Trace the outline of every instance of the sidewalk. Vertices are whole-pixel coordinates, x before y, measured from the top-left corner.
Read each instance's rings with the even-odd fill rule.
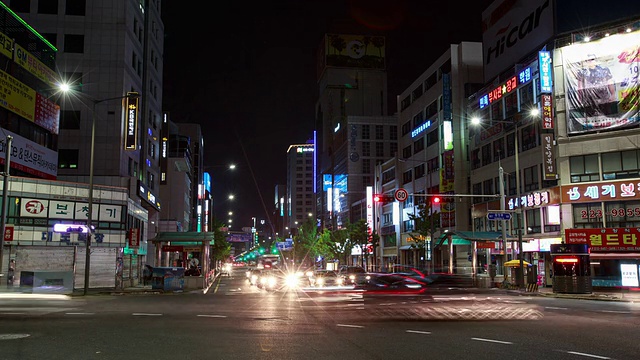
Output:
[[[521,290],[504,290],[510,293],[518,293],[524,295],[541,296],[558,298],[577,299],[603,301],[612,301],[625,302],[640,303],[640,288],[626,289],[610,288],[612,289],[600,288],[593,289],[592,293],[586,294],[576,294],[554,293],[552,287],[543,287],[534,292],[528,292]]]

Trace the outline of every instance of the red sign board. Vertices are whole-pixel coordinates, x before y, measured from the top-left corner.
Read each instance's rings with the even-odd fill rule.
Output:
[[[565,240],[567,244],[589,244],[591,252],[631,252],[640,251],[640,228],[590,228],[588,229],[565,229]]]
[[[551,94],[541,94],[542,114],[542,129],[554,129],[553,116],[552,98]]]
[[[164,245],[166,246],[162,246],[162,251],[165,252],[183,252],[184,247],[183,246],[169,245]]]
[[[138,247],[140,242],[140,230],[137,228],[133,228],[129,230],[129,247]]]
[[[14,232],[14,225],[12,224],[6,224],[5,230],[4,233],[4,241],[11,241],[13,240]]]
[[[478,241],[476,242],[478,250],[479,249],[494,249],[495,247],[495,242],[491,241]]]

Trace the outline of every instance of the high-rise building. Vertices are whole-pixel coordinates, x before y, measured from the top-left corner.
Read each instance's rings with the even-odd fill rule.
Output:
[[[159,183],[160,134],[162,121],[162,61],[164,28],[160,12],[160,2],[150,1],[138,2],[111,0],[100,2],[46,2],[12,1],[9,6],[54,46],[58,47],[55,68],[62,82],[69,84],[71,91],[60,98],[61,122],[58,144],[59,152],[58,179],[85,183],[89,182],[91,156],[90,141],[93,121],[95,121],[95,148],[93,180],[96,185],[118,186],[128,188],[130,201],[143,207],[149,214],[143,223],[133,218],[127,221],[127,227],[139,228],[143,239],[154,238],[160,210]],[[130,92],[139,92],[137,118],[129,117],[122,98]]]
[[[310,220],[315,222],[314,181],[314,155],[315,148],[313,144],[300,144],[296,145],[290,145],[287,151],[287,173],[286,196],[284,203],[284,230],[283,237],[289,237],[296,234],[298,228],[305,222]]]
[[[316,117],[318,134],[317,145],[318,172],[316,178],[317,200],[317,214],[322,227],[336,229],[362,218],[366,187],[373,186],[375,165],[395,155],[397,151],[397,117],[387,115],[387,77],[385,62],[385,37],[375,36],[340,34],[325,34],[318,48],[318,74],[319,96],[316,107]],[[341,48],[346,43],[346,49]]]

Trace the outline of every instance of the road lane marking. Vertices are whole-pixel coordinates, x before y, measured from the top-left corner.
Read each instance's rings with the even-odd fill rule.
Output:
[[[131,315],[136,316],[161,316],[164,314],[154,313],[134,313]]]
[[[563,307],[558,307],[549,306],[545,307],[545,309],[560,310],[566,310],[569,308]]]
[[[220,315],[212,315],[204,314],[200,314],[196,316],[201,317],[219,318],[225,318],[228,316]]]
[[[424,334],[431,334],[431,332],[425,331],[410,330],[406,330],[407,333]]]
[[[513,344],[512,342],[502,341],[490,339],[480,338],[471,338],[472,340],[488,342],[503,344]]]
[[[340,327],[357,328],[364,328],[364,326],[358,325],[342,324],[338,324],[336,325]]]
[[[623,311],[607,310],[597,310],[598,312],[609,313],[627,314],[629,314],[632,312],[628,311]]]
[[[584,353],[571,351],[567,351],[567,353],[575,355],[577,355],[594,358],[601,359],[612,359],[609,357],[600,356],[586,353]]]
[[[88,312],[71,312],[67,313],[64,314],[68,315],[93,315],[96,313]]]

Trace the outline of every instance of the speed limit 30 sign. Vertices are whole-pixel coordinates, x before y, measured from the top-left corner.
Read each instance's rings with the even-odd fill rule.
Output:
[[[400,188],[396,190],[394,194],[395,199],[400,202],[404,202],[408,197],[408,192],[404,188]]]

